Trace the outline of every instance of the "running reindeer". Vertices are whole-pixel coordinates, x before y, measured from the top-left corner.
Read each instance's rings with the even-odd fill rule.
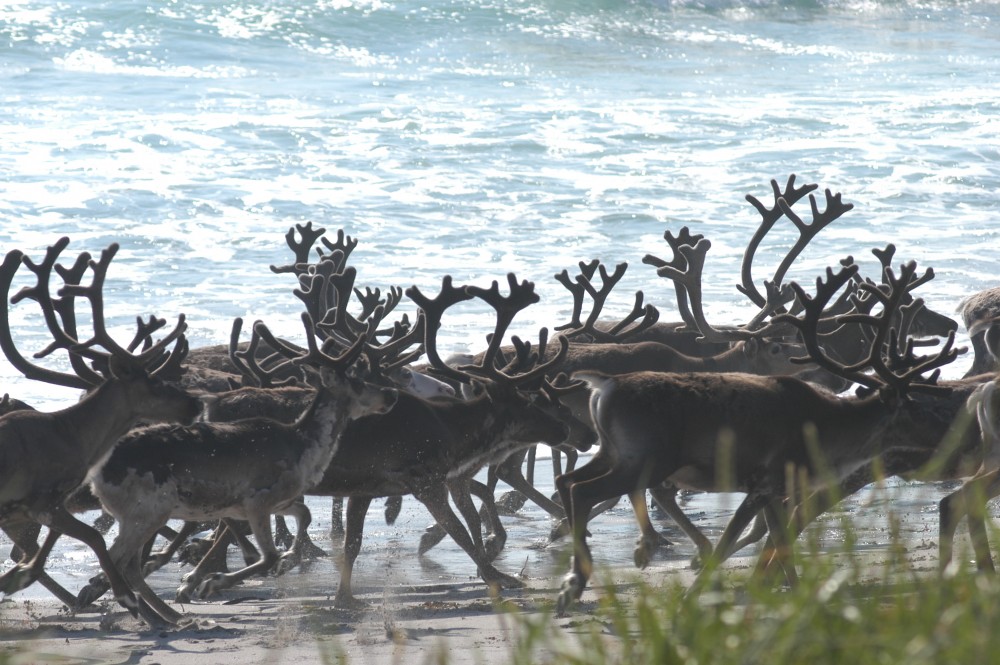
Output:
[[[447,276],[437,296],[430,299],[413,286],[406,293],[418,305],[425,333],[425,352],[432,365],[450,379],[465,383],[474,382],[481,387],[470,398],[427,400],[402,391],[394,409],[383,415],[360,419],[349,426],[337,452],[322,479],[308,490],[307,494],[348,497],[344,558],[335,604],[348,605],[356,603],[351,584],[353,563],[359,553],[366,511],[373,497],[410,494],[420,501],[454,541],[473,559],[483,580],[493,587],[520,587],[521,581],[494,568],[478,528],[478,515],[472,505],[457,502],[465,521],[475,525],[470,535],[448,503],[448,488],[467,482],[482,466],[538,442],[558,444],[568,440],[571,430],[564,421],[568,414],[536,387],[563,359],[567,345],[545,362],[518,357],[510,367],[496,367],[496,359],[507,328],[517,313],[538,300],[532,282],[519,282],[509,274],[509,295],[502,295],[496,282],[488,289],[470,286],[456,287]],[[483,363],[455,369],[442,362],[437,350],[437,335],[443,314],[451,306],[478,297],[496,310],[497,320],[486,358]],[[591,442],[586,436],[577,446],[587,449]]]
[[[201,411],[199,400],[164,382],[157,374],[173,367],[185,351],[183,314],[169,334],[137,355],[120,346],[107,331],[104,316],[103,288],[107,270],[119,246],[110,245],[96,262],[83,252],[69,271],[56,262],[70,240],[64,237],[48,249],[42,263],[34,263],[18,250],[9,251],[0,269],[0,292],[4,293],[0,314],[0,346],[8,360],[28,378],[89,391],[77,404],[55,412],[15,411],[0,418],[0,526],[11,535],[26,557],[0,578],[0,591],[12,593],[39,579],[59,595],[44,571],[45,560],[61,533],[80,540],[93,550],[112,586],[116,600],[133,613],[139,612],[149,621],[155,616],[144,602],[139,602],[108,552],[99,532],[76,519],[64,505],[68,497],[88,480],[111,454],[119,438],[140,422],[191,422]],[[36,275],[36,285],[22,289],[9,300],[15,304],[26,299],[37,302],[54,341],[35,357],[43,357],[61,349],[67,351],[76,374],[63,373],[28,361],[16,348],[10,326],[7,299],[15,273],[23,263]],[[79,296],[91,302],[93,337],[80,342],[74,312],[74,299]],[[50,292],[53,267],[68,278],[55,299]],[[34,522],[50,528],[41,549],[34,540],[37,531],[23,529]],[[79,284],[87,269],[94,273],[90,285]],[[161,325],[157,321],[139,329],[141,334]],[[100,371],[91,368],[85,360],[92,360]]]
[[[314,320],[306,313],[302,314],[308,349],[301,352],[277,341],[260,321],[253,330],[269,339],[296,364],[318,374],[319,384],[309,408],[290,425],[267,418],[256,418],[227,423],[203,422],[184,427],[159,426],[137,430],[122,440],[116,453],[92,480],[93,492],[122,526],[110,552],[130,582],[166,623],[177,623],[183,616],[160,599],[145,583],[142,567],[142,547],[168,519],[200,520],[225,518],[248,521],[262,557],[239,571],[204,576],[200,566],[186,576],[177,596],[182,600],[196,593],[202,597],[235,584],[250,576],[271,570],[279,561],[270,526],[271,513],[290,514],[297,520],[298,532],[303,533],[311,518],[300,496],[319,479],[336,450],[344,429],[354,420],[368,414],[385,412],[396,403],[396,391],[365,382],[369,375],[357,362],[369,338],[365,333],[339,347],[331,340],[317,345]],[[286,556],[296,556],[300,548],[295,544]]]
[[[586,519],[593,505],[628,493],[639,524],[649,523],[643,491],[669,479],[694,488],[710,486],[718,490],[719,478],[728,478],[727,489],[747,493],[716,547],[716,557],[726,558],[738,536],[759,511],[763,511],[777,552],[788,552],[786,499],[796,489],[785,484],[788,477],[805,477],[810,485],[843,478],[886,450],[887,432],[893,430],[890,446],[906,450],[923,425],[922,409],[907,397],[910,392],[943,390],[932,381],[920,382],[922,374],[950,362],[956,355],[953,332],[937,355],[919,359],[899,351],[900,340],[890,337],[890,323],[905,294],[934,276],[929,269],[920,279],[912,279],[917,268],[912,262],[902,267],[899,278],[889,274],[890,293],[872,290],[884,305],[881,314],[866,319],[877,330],[866,362],[847,366],[827,356],[817,343],[816,324],[829,299],[856,274],[856,265],[828,272],[826,281],[817,279],[818,293],[814,300],[797,288],[807,314],[801,327],[811,360],[847,379],[877,391],[867,398],[836,398],[794,377],[764,377],[736,374],[634,372],[615,376],[593,371],[575,372],[573,378],[586,381],[591,387],[589,407],[602,443],[598,453],[584,466],[558,478],[556,483],[575,535],[573,565],[559,595],[558,610],[562,614],[579,598],[592,572],[592,558],[586,540]],[[794,580],[794,567],[782,560],[787,579]],[[887,360],[886,348],[893,359],[906,358],[905,364]],[[794,317],[783,317],[782,322],[793,323]],[[787,474],[791,465],[798,473]]]

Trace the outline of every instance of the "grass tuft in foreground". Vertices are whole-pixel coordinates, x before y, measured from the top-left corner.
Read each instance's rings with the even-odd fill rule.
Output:
[[[996,662],[1000,655],[1000,578],[964,570],[944,579],[935,572],[912,570],[902,546],[890,546],[885,561],[876,566],[848,544],[840,555],[818,554],[818,545],[805,537],[798,555],[800,578],[796,587],[781,589],[755,578],[725,581],[697,594],[685,595],[686,589],[675,583],[658,587],[640,581],[630,585],[587,591],[601,598],[597,611],[559,619],[549,614],[512,614],[509,618],[516,644],[511,662],[521,665],[544,663],[573,665],[642,664],[683,665],[830,664],[863,665],[967,663]]]

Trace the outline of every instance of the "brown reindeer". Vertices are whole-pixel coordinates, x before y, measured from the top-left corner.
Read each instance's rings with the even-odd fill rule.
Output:
[[[736,374],[638,372],[616,376],[586,370],[572,375],[591,385],[590,411],[601,439],[601,449],[586,465],[556,479],[573,530],[575,551],[571,573],[565,578],[557,607],[561,614],[580,596],[592,571],[592,558],[586,542],[586,518],[595,504],[627,493],[640,524],[648,523],[643,492],[671,478],[692,485],[719,485],[721,478],[729,490],[747,493],[716,547],[717,556],[726,557],[740,533],[761,509],[779,551],[787,551],[785,501],[793,489],[786,484],[789,465],[815,485],[844,478],[882,452],[886,430],[919,430],[919,407],[907,398],[907,391],[940,389],[916,381],[923,373],[953,360],[953,333],[939,353],[894,373],[882,353],[889,340],[888,320],[905,294],[934,275],[931,271],[914,281],[915,263],[905,264],[898,279],[890,275],[892,286],[889,295],[876,290],[884,304],[882,316],[864,319],[877,327],[873,350],[866,362],[877,374],[865,374],[860,365],[844,366],[824,355],[814,333],[805,335],[810,358],[852,380],[880,391],[865,399],[838,399],[794,377],[766,377]],[[815,300],[799,292],[813,330],[827,300],[852,277],[858,268],[849,266],[835,275],[830,270]],[[912,446],[901,435],[900,450]],[[786,565],[786,574],[793,580],[795,570]]]
[[[191,422],[201,410],[197,399],[159,379],[157,371],[174,362],[184,349],[184,315],[168,335],[136,356],[117,344],[105,328],[102,290],[107,269],[118,248],[115,244],[103,251],[99,262],[82,253],[71,272],[82,277],[86,268],[93,270],[92,284],[83,286],[70,279],[55,299],[50,293],[51,270],[70,240],[63,238],[48,249],[45,259],[37,265],[17,250],[8,253],[0,269],[0,292],[5,293],[0,311],[0,346],[10,362],[29,378],[89,391],[77,404],[54,412],[16,411],[0,417],[0,524],[5,530],[34,521],[50,528],[42,548],[21,538],[16,543],[33,558],[21,562],[0,578],[0,591],[12,593],[43,577],[45,561],[60,534],[64,533],[85,543],[94,551],[113,588],[116,600],[132,612],[141,612],[148,621],[154,616],[135,596],[109,555],[100,532],[74,518],[64,503],[108,458],[119,438],[140,422]],[[27,361],[15,347],[10,326],[7,298],[14,275],[23,263],[37,275],[36,286],[23,288],[10,302],[32,299],[39,304],[54,341],[40,356],[59,349],[68,350],[76,375],[59,372]],[[77,295],[87,298],[91,303],[94,334],[89,340],[79,341],[72,304]],[[95,361],[105,373],[101,374],[83,363],[84,357]],[[165,349],[174,342],[173,360],[164,361]]]

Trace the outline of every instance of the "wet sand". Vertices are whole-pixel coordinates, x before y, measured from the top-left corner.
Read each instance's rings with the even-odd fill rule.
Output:
[[[431,519],[415,500],[406,497],[402,514],[393,526],[384,525],[381,501],[373,503],[366,525],[365,542],[354,573],[354,592],[366,605],[359,610],[334,609],[332,599],[338,585],[337,548],[328,536],[330,500],[309,499],[315,518],[309,534],[330,554],[279,577],[257,578],[205,600],[183,606],[193,623],[181,629],[152,630],[105,597],[99,601],[100,611],[70,613],[37,585],[0,602],[0,653],[20,650],[14,663],[139,663],[143,664],[319,662],[322,657],[346,656],[348,663],[436,662],[443,652],[450,663],[508,663],[517,640],[513,619],[498,607],[521,613],[550,613],[571,554],[568,541],[549,543],[550,518],[531,503],[503,521],[510,537],[496,564],[500,570],[520,577],[527,586],[492,599],[470,559],[448,538],[422,557],[416,554],[419,537]],[[888,551],[891,510],[896,516],[914,568],[932,573],[937,567],[937,503],[945,486],[894,483],[869,487],[843,503],[840,511],[827,514],[816,527],[822,547],[834,552],[842,541],[841,517],[851,515],[859,547],[876,567]],[[605,585],[614,584],[626,598],[631,584],[640,578],[653,584],[690,583],[693,545],[666,517],[652,511],[655,523],[674,545],[658,550],[655,561],[641,573],[632,566],[632,550],[637,532],[627,498],[590,524],[591,543],[598,570],[582,600],[569,617],[552,620],[569,632],[578,628],[594,609]],[[683,508],[711,539],[717,538],[742,495],[719,494],[686,496]],[[69,589],[76,591],[98,570],[88,551],[69,542],[56,552],[50,570]],[[173,561],[150,578],[151,587],[169,601],[187,567]],[[757,548],[752,546],[725,564],[728,571],[743,571],[752,565]],[[229,561],[231,569],[240,565],[241,556],[233,549]],[[6,555],[10,543],[1,543],[0,555]],[[960,530],[959,544],[967,540]]]

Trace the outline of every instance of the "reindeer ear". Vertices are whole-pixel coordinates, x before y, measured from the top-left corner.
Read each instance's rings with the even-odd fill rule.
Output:
[[[996,361],[1000,361],[1000,319],[995,319],[987,329],[984,335],[984,340],[990,354]]]
[[[743,350],[744,354],[748,357],[754,357],[759,353],[761,342],[757,337],[750,337],[744,341]]]

